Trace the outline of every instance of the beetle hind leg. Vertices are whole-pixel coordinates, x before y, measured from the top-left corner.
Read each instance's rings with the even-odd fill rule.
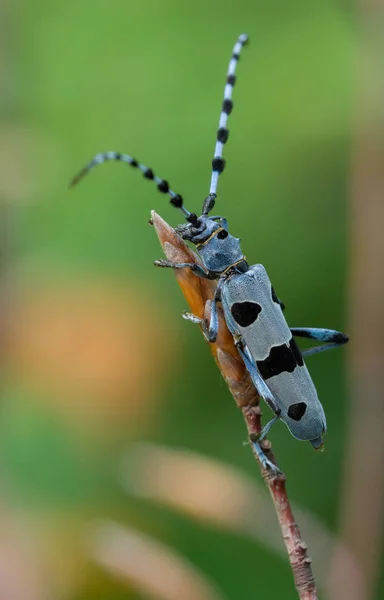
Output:
[[[260,443],[268,434],[272,426],[280,417],[281,411],[278,407],[276,400],[268,386],[262,378],[258,370],[255,362],[248,349],[245,345],[240,335],[234,334],[234,339],[239,353],[243,360],[258,393],[265,401],[276,415],[264,426],[259,434],[251,434],[250,439],[252,446],[257,457],[264,469],[268,469],[276,474],[280,474],[281,470],[268,458],[262,449]]]
[[[322,352],[334,349],[348,342],[348,335],[345,334],[336,330],[317,328],[305,328],[291,328],[291,331],[294,336],[314,340],[320,342],[325,342],[321,345],[313,347],[303,351],[301,356],[306,357]]]
[[[258,435],[253,437],[252,441],[255,442],[261,442],[268,434],[271,428],[274,424],[280,417],[280,410],[278,415],[277,413],[269,422],[266,423],[266,424]]]
[[[268,469],[277,475],[282,473],[278,466],[273,463],[266,455],[262,449],[258,441],[253,441],[251,435],[251,443],[258,460],[264,469]]]
[[[250,439],[251,443],[259,461],[265,469],[269,469],[277,474],[281,474],[281,471],[278,466],[268,459],[261,447],[260,442],[266,437],[274,423],[279,419],[279,415],[277,413],[270,421],[266,423],[259,434],[251,434]]]
[[[277,475],[282,473],[278,466],[274,464],[271,460],[269,460],[258,442],[251,442],[254,450],[256,454],[258,460],[261,464],[264,469],[268,469],[270,470]]]

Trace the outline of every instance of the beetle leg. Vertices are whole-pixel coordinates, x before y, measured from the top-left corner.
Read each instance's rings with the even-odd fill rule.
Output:
[[[178,269],[187,268],[191,269],[196,275],[202,278],[209,279],[211,280],[216,278],[214,276],[207,272],[199,265],[195,263],[176,263],[163,259],[158,260],[154,261],[154,265],[157,267]]]
[[[265,401],[278,418],[281,412],[277,402],[268,386],[261,376],[259,372],[256,364],[248,349],[244,344],[242,340],[235,336],[235,342],[240,355],[251,377],[253,383],[258,393]]]
[[[185,313],[182,315],[185,319],[200,325],[202,328],[204,335],[208,342],[213,343],[216,341],[218,333],[219,327],[219,322],[217,308],[217,302],[221,301],[221,296],[222,280],[219,280],[215,292],[214,296],[210,304],[210,315],[209,326],[207,326],[207,321],[193,314],[189,313]]]
[[[182,317],[186,320],[199,325],[206,340],[207,341],[209,342],[209,328],[206,319],[198,317],[198,316],[192,313],[187,312],[183,312]]]
[[[250,435],[251,443],[259,461],[262,465],[264,469],[269,469],[273,472],[277,474],[281,474],[282,473],[278,466],[274,464],[271,460],[268,459],[261,447],[258,441],[254,441]],[[266,424],[269,425],[269,423]]]
[[[334,330],[319,328],[291,328],[291,331],[294,336],[304,338],[310,339],[322,342],[325,342],[325,344],[304,350],[302,353],[303,357],[307,357],[311,355],[336,348],[346,343],[349,339],[347,335],[341,332]]]

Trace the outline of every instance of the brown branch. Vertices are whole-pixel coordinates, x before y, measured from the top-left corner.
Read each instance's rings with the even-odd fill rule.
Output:
[[[295,521],[286,490],[286,479],[284,474],[276,474],[266,469],[259,463],[262,475],[272,497],[286,547],[298,595],[301,600],[317,600],[316,587],[311,567],[311,561],[307,553],[307,547],[301,538],[300,531]],[[261,431],[261,410],[259,404],[259,397],[241,358],[238,354],[231,334],[227,328],[222,311],[219,308],[219,334],[215,343],[209,345],[218,366],[237,404],[241,410],[248,430],[248,435],[257,434]],[[213,297],[217,282],[198,278],[189,269],[173,270],[191,312],[201,318],[208,316],[210,303]],[[168,259],[175,262],[192,262],[202,265],[201,260],[184,242],[169,225],[152,211],[152,221],[163,249]],[[276,464],[270,443],[266,440],[261,443],[270,460]]]

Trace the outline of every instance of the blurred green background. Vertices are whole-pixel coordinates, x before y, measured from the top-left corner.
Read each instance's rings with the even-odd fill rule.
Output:
[[[108,164],[96,170],[72,191],[67,189],[68,180],[98,151],[127,151],[151,167],[185,198],[187,208],[197,212],[208,191],[211,163],[227,65],[235,38],[244,30],[251,38],[238,67],[230,141],[224,151],[228,166],[219,183],[218,212],[228,217],[232,233],[240,236],[249,262],[263,262],[286,309],[290,325],[347,329],[347,211],[355,82],[356,25],[353,4],[340,1],[302,2],[219,1],[190,3],[69,0],[64,3],[36,0],[3,5],[1,130],[3,220],[6,231],[2,258],[6,362],[0,429],[4,519],[20,529],[33,558],[41,590],[35,597],[108,600],[155,597],[92,560],[85,540],[93,523],[105,518],[139,530],[184,556],[221,589],[222,598],[247,600],[256,597],[294,599],[296,595],[287,559],[261,542],[194,519],[163,504],[126,494],[120,480],[120,460],[137,441],[188,449],[237,469],[261,488],[261,477],[247,446],[245,426],[198,330],[181,319],[185,304],[171,273],[154,269],[152,262],[163,255],[154,231],[147,223],[153,208],[173,225],[179,223],[179,215],[147,180],[122,164]],[[326,411],[329,429],[324,454],[316,455],[309,445],[294,440],[280,422],[273,428],[271,440],[288,479],[289,498],[306,509],[331,532],[337,532],[348,404],[345,349],[309,359],[308,363]],[[21,597],[29,600],[32,583]]]

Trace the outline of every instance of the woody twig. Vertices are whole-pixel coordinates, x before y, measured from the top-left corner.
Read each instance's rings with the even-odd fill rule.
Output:
[[[282,473],[277,473],[265,468],[259,463],[263,478],[270,491],[287,551],[298,595],[301,600],[318,600],[316,586],[306,545],[303,541],[298,527],[295,521],[286,488],[286,476]],[[211,351],[235,401],[242,413],[247,427],[249,438],[259,434],[262,428],[261,419],[260,399],[242,360],[239,356],[231,334],[228,329],[222,312],[219,307],[219,332],[215,343],[210,344]],[[216,282],[200,278],[187,269],[173,270],[178,283],[192,313],[200,318],[207,318],[207,313],[215,292]],[[152,212],[152,221],[167,259],[176,262],[194,262],[202,265],[200,258],[193,252],[170,226],[154,212]],[[277,464],[269,441],[263,439],[262,447],[271,461]]]

